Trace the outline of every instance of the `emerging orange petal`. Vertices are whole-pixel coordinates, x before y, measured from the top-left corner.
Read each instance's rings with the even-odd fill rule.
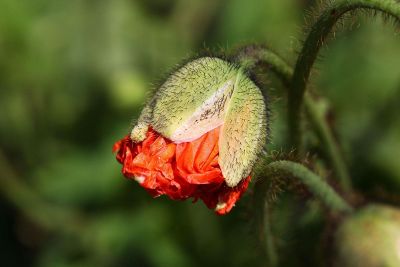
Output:
[[[222,173],[218,165],[218,151],[219,127],[201,136],[200,138],[191,142],[183,143],[177,145],[176,154],[177,168],[179,175],[185,179],[188,183],[196,184],[223,183],[223,178]]]
[[[115,143],[113,148],[113,152],[117,152],[117,160],[123,165],[122,172],[128,178],[134,179],[154,197],[156,197],[164,194],[175,200],[181,200],[193,197],[195,200],[199,198],[210,208],[214,209],[217,214],[224,214],[228,213],[247,188],[251,177],[246,178],[237,186],[232,188],[227,186],[218,163],[219,148],[218,147],[220,128],[216,128],[197,139],[191,142],[175,144],[149,128],[145,141],[138,143],[133,143],[128,136]]]

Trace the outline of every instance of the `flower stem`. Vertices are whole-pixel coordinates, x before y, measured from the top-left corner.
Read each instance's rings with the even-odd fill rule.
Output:
[[[263,257],[267,259],[267,266],[274,267],[278,266],[278,256],[275,245],[273,234],[271,228],[271,212],[270,212],[268,200],[266,199],[268,190],[270,183],[267,179],[263,179],[258,181],[255,187],[254,196],[254,207],[256,211],[255,213],[255,224],[257,236],[260,246],[261,253]]]
[[[302,183],[307,186],[308,190],[321,200],[325,205],[335,212],[348,213],[354,209],[320,177],[302,165],[298,163],[290,161],[277,161],[267,164],[265,168],[261,169],[265,175],[264,179],[258,180],[254,190],[254,207],[256,212],[254,212],[255,225],[262,257],[267,259],[267,266],[276,267],[279,263],[278,255],[271,228],[271,217],[270,206],[267,199],[268,192],[270,191],[271,181],[267,176],[276,175],[290,175],[296,177],[301,180]]]
[[[351,180],[348,170],[338,145],[328,124],[324,118],[324,115],[318,107],[316,102],[307,93],[305,96],[305,107],[307,115],[308,116],[312,126],[315,130],[323,145],[334,170],[339,180],[341,186],[346,192],[350,192],[352,187]],[[248,69],[254,67],[257,62],[266,63],[277,76],[278,76],[285,87],[289,88],[293,74],[293,70],[280,56],[266,48],[259,46],[255,47],[252,46],[243,48],[241,52],[238,55],[238,61]]]
[[[267,166],[270,170],[275,171],[281,172],[292,175],[300,179],[303,184],[316,196],[328,207],[332,210],[336,212],[350,212],[354,209],[350,205],[325,182],[321,177],[314,173],[304,166],[300,164],[295,162],[282,160],[283,161],[276,161],[269,164]]]
[[[328,124],[325,119],[325,112],[318,107],[315,102],[313,102],[312,98],[307,95],[305,97],[305,106],[306,112],[322,143],[328,155],[332,165],[338,178],[340,184],[342,188],[345,192],[351,192],[352,188],[351,178],[349,174],[341,152],[339,148],[331,130]]]
[[[338,20],[348,12],[362,10],[370,10],[382,12],[383,14],[391,17],[400,22],[400,4],[394,0],[347,0],[332,3],[329,7],[325,9],[311,28],[298,58],[291,82],[288,101],[289,109],[289,126],[290,142],[292,146],[298,148],[302,147],[301,123],[300,118],[304,95],[311,70],[320,49],[327,37]]]

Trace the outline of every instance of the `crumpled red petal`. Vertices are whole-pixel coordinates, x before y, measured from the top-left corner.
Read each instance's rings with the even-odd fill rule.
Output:
[[[197,184],[222,183],[224,180],[218,164],[218,151],[219,127],[201,136],[199,139],[189,142],[178,144],[176,150],[176,158],[178,175],[184,178],[188,183]]]
[[[220,128],[216,128],[197,139],[191,142],[176,144],[163,137],[150,128],[144,141],[134,144],[128,135],[113,145],[113,152],[116,153],[116,159],[123,165],[122,172],[125,177],[135,180],[154,197],[162,195],[166,195],[175,200],[183,200],[192,197],[196,200],[200,199],[210,208],[215,210],[217,214],[222,215],[228,213],[246,190],[250,181],[250,176],[240,182],[237,186],[232,188],[227,186],[218,163],[219,150],[218,145]]]
[[[223,215],[229,212],[234,206],[236,202],[240,199],[243,194],[247,189],[251,179],[250,175],[248,177],[240,182],[237,186],[233,187],[228,187],[225,183],[221,186],[215,191],[203,191],[200,197],[207,206],[208,207],[214,209],[217,214]]]

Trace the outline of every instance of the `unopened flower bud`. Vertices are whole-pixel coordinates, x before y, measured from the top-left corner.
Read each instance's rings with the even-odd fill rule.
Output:
[[[157,195],[166,194],[175,199],[183,199],[189,197],[202,198],[208,206],[221,210],[226,210],[227,204],[229,210],[240,196],[238,188],[245,190],[243,183],[247,186],[251,171],[266,140],[266,108],[264,99],[258,87],[247,76],[241,68],[218,58],[205,57],[193,61],[185,65],[172,74],[158,90],[142,112],[136,125],[132,130],[130,137],[126,142],[133,142],[132,148],[141,151],[129,152],[132,157],[127,161],[123,158],[127,151],[121,150],[122,143],[118,144],[115,150],[119,152],[119,159],[124,166],[126,176],[142,176],[146,182],[151,177],[154,181],[152,189],[158,188]],[[156,149],[164,148],[170,152],[163,162],[157,162],[158,166],[140,166],[140,172],[133,163],[138,160],[145,149],[142,145],[146,145],[148,140],[154,134],[163,139],[166,144]],[[218,184],[216,192],[224,187],[226,192],[237,192],[235,201],[228,200],[227,194],[215,194],[216,200],[208,204],[203,192],[208,191],[200,186],[196,186],[191,192],[175,196],[165,191],[165,186],[177,186],[176,191],[182,193],[182,181],[190,185],[207,185]],[[167,171],[162,169],[160,165],[172,167]],[[161,156],[156,153],[146,160]],[[155,149],[150,146],[149,153]],[[210,171],[214,172],[210,177]]]
[[[335,236],[335,244],[337,255],[335,266],[340,267],[395,267],[400,266],[400,210],[396,208],[380,205],[370,205],[363,208],[353,215],[346,219],[338,229]]]

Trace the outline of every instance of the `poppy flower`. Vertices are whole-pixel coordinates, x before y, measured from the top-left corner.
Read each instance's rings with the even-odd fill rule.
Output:
[[[259,89],[237,66],[217,58],[200,58],[189,63],[171,75],[145,107],[131,133],[115,144],[113,149],[119,162],[123,165],[122,172],[127,178],[134,179],[154,197],[165,195],[174,200],[183,200],[189,198],[200,199],[210,208],[215,210],[217,214],[227,214],[246,190],[249,184],[251,171],[266,139],[266,109],[264,99]]]
[[[224,214],[230,211],[236,202],[247,188],[251,177],[249,176],[234,187],[228,187],[225,183],[223,175],[218,163],[219,150],[218,145],[220,128],[216,128],[193,141],[176,144],[151,129],[148,132],[145,140],[139,143],[134,143],[128,135],[114,145],[113,151],[117,153],[117,160],[123,165],[122,172],[126,177],[134,179],[154,197],[165,195],[175,200],[183,200],[192,197],[196,200],[201,199],[209,208],[214,209],[219,214]]]

